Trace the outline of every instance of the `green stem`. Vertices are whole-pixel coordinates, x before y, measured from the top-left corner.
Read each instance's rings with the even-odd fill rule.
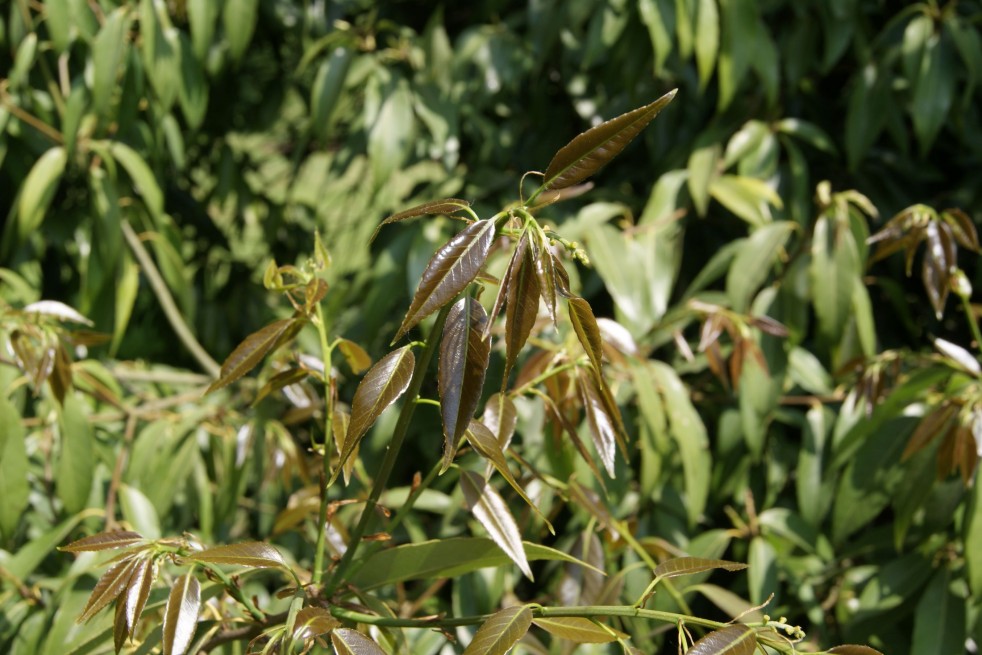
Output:
[[[228,575],[217,566],[209,563],[199,562],[194,562],[206,569],[222,582],[229,594],[247,610],[254,620],[262,622],[266,617],[252,602],[232,580]]]
[[[331,386],[331,360],[333,344],[328,343],[327,330],[323,314],[322,306],[319,302],[316,307],[316,325],[318,332],[321,349],[325,384],[325,416],[323,450],[323,468],[320,484],[320,504],[318,518],[318,530],[312,579],[313,584],[319,584],[323,576],[326,544],[326,528],[329,504],[328,500],[327,483],[331,476],[330,465],[330,448],[333,441],[332,436],[333,408],[333,394]]]
[[[389,445],[378,474],[373,482],[371,490],[359,521],[351,533],[347,548],[325,589],[325,596],[329,598],[344,580],[362,538],[374,517],[378,501],[387,484],[396,462],[417,404],[415,400],[418,396],[430,362],[438,346],[440,333],[453,303],[447,303],[441,310],[437,317],[426,342],[426,347],[418,359],[407,392],[407,400],[403,405]]]
[[[968,320],[971,331],[975,340],[977,349],[982,349],[982,334],[977,320],[971,306],[969,299],[966,295],[960,295],[962,306]]]

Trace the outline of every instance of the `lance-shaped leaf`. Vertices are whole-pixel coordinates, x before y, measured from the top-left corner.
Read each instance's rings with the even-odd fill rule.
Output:
[[[508,284],[505,333],[506,349],[506,363],[502,383],[506,383],[511,369],[517,359],[518,354],[527,341],[535,322],[538,312],[540,291],[532,246],[529,242],[523,250],[523,257],[510,272],[510,279]],[[521,241],[528,241],[528,232],[522,236]]]
[[[578,643],[607,643],[615,641],[619,638],[627,638],[626,634],[604,626],[584,617],[541,617],[533,619],[533,623],[547,632],[557,637]]]
[[[539,194],[530,210],[535,211],[549,205],[562,201],[578,197],[586,193],[592,189],[594,185],[591,181],[585,183],[560,189],[547,190]]]
[[[591,361],[598,376],[602,373],[602,361],[603,345],[600,330],[596,319],[589,304],[584,298],[572,297],[567,300],[570,320],[578,339]]]
[[[125,623],[128,635],[132,636],[135,631],[136,626],[145,606],[157,573],[157,565],[154,559],[149,557],[141,559],[135,568],[128,584],[125,596],[125,601],[120,603],[123,607]]]
[[[669,92],[650,104],[619,116],[594,127],[579,135],[555,154],[546,171],[543,186],[547,190],[560,189],[574,185],[586,179],[605,165],[620,153],[676,95],[677,89]]]
[[[944,339],[936,338],[934,344],[937,350],[942,354],[967,372],[977,377],[982,377],[982,368],[976,358],[970,352],[958,345]]]
[[[199,581],[190,573],[178,579],[170,593],[165,609],[163,623],[163,655],[183,655],[186,651],[192,640],[195,630],[201,603]]]
[[[577,386],[596,448],[606,471],[611,478],[615,478],[614,461],[616,449],[616,422],[610,414],[605,402],[594,380],[594,376],[581,371],[577,378]]]
[[[438,250],[425,269],[413,300],[394,341],[398,341],[406,332],[426,317],[450,301],[472,281],[480,271],[487,257],[494,239],[495,227],[494,221],[482,220],[469,225]]]
[[[746,569],[746,564],[726,560],[691,557],[672,558],[661,563],[654,570],[655,576],[664,579],[693,574],[715,569],[722,569],[728,571],[736,571]]]
[[[371,366],[372,362],[371,358],[363,348],[354,342],[347,339],[341,338],[338,343],[338,347],[341,351],[353,373],[359,374],[366,370]]]
[[[236,347],[223,364],[218,378],[209,387],[206,393],[210,393],[226,386],[239,379],[258,365],[267,354],[286,341],[295,336],[303,324],[303,319],[291,318],[276,321],[251,334]]]
[[[881,652],[871,647],[864,645],[856,645],[848,644],[834,647],[826,651],[831,655],[883,655]]]
[[[343,449],[350,421],[350,415],[342,409],[335,408],[332,418],[332,431],[339,456]],[[349,484],[352,471],[358,454],[359,446],[356,444],[345,462],[340,467],[342,471],[345,485]]]
[[[347,628],[338,628],[332,632],[331,638],[334,649],[335,655],[386,655],[384,651],[371,639],[363,634],[355,630]]]
[[[293,384],[300,382],[310,375],[310,370],[298,367],[288,369],[277,374],[270,378],[257,394],[255,399],[252,404],[255,406],[270,394]]]
[[[544,522],[551,533],[555,533],[552,525],[540,511],[536,505],[527,495],[512,474],[509,468],[500,444],[498,440],[488,427],[477,421],[471,421],[466,433],[467,440],[480,455],[489,461],[492,465],[529,506]]]
[[[131,531],[110,531],[96,534],[75,541],[58,549],[65,552],[90,552],[128,547],[143,541],[143,537],[138,533]]]
[[[353,452],[362,438],[384,410],[403,394],[409,385],[415,364],[415,359],[410,346],[405,346],[390,353],[378,361],[366,374],[356,390],[352,403],[349,422],[338,464],[331,478],[330,483],[334,481],[348,458]]]
[[[554,325],[558,328],[557,303],[557,290],[555,260],[547,243],[539,243],[538,254],[535,258],[535,266],[539,289],[545,305]]]
[[[308,606],[303,608],[297,613],[294,630],[294,639],[307,640],[327,633],[341,625],[331,614],[329,610],[319,607]]]
[[[456,303],[448,313],[440,346],[438,383],[445,440],[443,462],[441,471],[445,471],[453,461],[459,440],[468,427],[479,403],[483,388],[490,355],[490,339],[484,336],[487,319],[486,311],[480,303],[466,296]]]
[[[509,293],[514,270],[524,261],[525,251],[529,246],[529,239],[520,238],[507,267],[501,279],[498,291],[489,316],[485,331],[487,336],[490,334],[491,328],[500,311],[504,306]]]
[[[236,565],[254,568],[287,568],[286,563],[279,551],[271,545],[261,542],[245,542],[236,544],[218,546],[193,553],[187,559],[203,563]]]
[[[124,645],[127,638],[131,636],[131,632],[127,624],[125,607],[125,603],[117,603],[115,608],[113,628],[113,637],[114,649],[116,654],[120,653]]]
[[[369,242],[373,241],[383,226],[388,224],[402,221],[417,217],[431,215],[451,215],[466,208],[470,207],[470,202],[466,200],[451,198],[447,198],[422,204],[392,215],[384,219],[376,228],[370,238]]]
[[[730,625],[719,630],[712,632],[695,642],[687,652],[687,655],[754,655],[757,644],[756,633],[748,627],[741,625]]]
[[[482,422],[495,436],[502,452],[508,447],[516,429],[517,421],[517,413],[514,403],[507,395],[496,392],[486,402],[482,417]]]
[[[485,528],[494,542],[498,545],[529,579],[533,579],[517,525],[500,495],[481,476],[469,471],[463,471],[460,478],[461,488],[468,508]]]
[[[111,566],[101,577],[94,588],[82,612],[75,622],[84,623],[90,619],[103,608],[118,597],[122,593],[129,581],[137,562],[130,557]]]
[[[514,606],[499,611],[494,614],[478,629],[470,643],[464,651],[463,655],[504,655],[527,633],[532,621],[532,612],[528,606]]]

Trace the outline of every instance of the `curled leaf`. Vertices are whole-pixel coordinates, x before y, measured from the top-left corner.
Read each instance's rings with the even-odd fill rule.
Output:
[[[191,574],[186,574],[177,580],[168,598],[164,613],[163,626],[163,655],[184,655],[192,640],[195,630],[201,603],[199,581]]]

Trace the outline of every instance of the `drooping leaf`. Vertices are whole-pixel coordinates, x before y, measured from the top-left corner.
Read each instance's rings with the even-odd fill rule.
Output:
[[[67,151],[62,146],[55,146],[45,152],[35,162],[22,185],[18,205],[18,237],[23,240],[40,226],[54,197],[67,163]]]
[[[67,511],[71,513],[77,513],[86,507],[92,486],[95,466],[95,440],[91,424],[80,400],[73,393],[65,398],[61,418],[61,447],[56,467],[56,490]]]
[[[186,558],[190,560],[205,563],[235,565],[253,568],[287,568],[287,564],[280,553],[275,547],[263,542],[244,542],[236,544],[217,546],[193,553]]]
[[[677,89],[669,92],[650,104],[627,113],[596,126],[574,138],[571,142],[559,150],[553,158],[546,171],[543,186],[545,190],[560,189],[577,184],[596,172],[620,153],[676,95]]]
[[[382,221],[372,234],[370,242],[374,240],[381,228],[385,225],[422,216],[441,215],[451,215],[471,206],[470,201],[454,198],[448,198],[440,200],[428,202],[389,216]]]
[[[598,324],[591,307],[585,299],[577,297],[568,298],[568,308],[570,320],[579,341],[590,359],[597,374],[602,375],[602,369],[603,344]]]
[[[278,346],[293,337],[303,325],[303,320],[298,318],[291,318],[278,320],[251,334],[236,347],[223,364],[218,378],[209,387],[206,393],[210,393],[226,386],[239,379],[254,368],[271,352]]]
[[[481,397],[490,356],[490,339],[484,337],[487,319],[486,311],[480,303],[468,296],[458,301],[448,313],[440,346],[438,383],[445,440],[442,471],[446,471],[452,462],[460,439],[468,428]]]
[[[30,486],[28,480],[28,461],[25,440],[25,433],[19,412],[5,397],[0,396],[0,496],[3,500],[0,504],[0,534],[9,540],[17,528],[23,512],[27,507],[29,502]]]
[[[397,341],[410,329],[426,317],[447,303],[459,293],[477,276],[487,257],[494,239],[495,225],[493,221],[483,220],[469,225],[436,252],[424,271],[418,288],[408,311],[393,341]]]
[[[611,478],[615,477],[614,461],[616,450],[617,431],[615,421],[602,397],[594,376],[581,370],[577,376],[577,386],[587,419],[588,424],[595,446],[606,471]]]
[[[464,651],[463,655],[504,655],[526,634],[531,625],[532,619],[531,609],[527,606],[514,606],[500,610],[487,619],[477,631],[472,640]]]
[[[502,377],[503,385],[507,383],[510,371],[517,359],[519,353],[524,346],[534,325],[538,313],[540,293],[535,261],[538,256],[527,231],[520,240],[527,243],[524,247],[520,244],[515,253],[522,252],[523,256],[509,272],[510,278],[508,283],[505,331],[506,360],[504,373]]]
[[[92,74],[91,79],[92,101],[92,113],[102,120],[108,120],[114,114],[109,111],[114,92],[118,88],[117,79],[121,69],[126,64],[126,43],[125,38],[134,14],[131,6],[121,6],[112,11],[106,18],[92,44]]]
[[[347,628],[339,628],[332,631],[331,638],[334,649],[335,655],[385,655],[385,653],[373,640],[361,633],[355,630]]]
[[[852,296],[853,279],[859,275],[860,267],[855,240],[850,230],[844,229],[829,218],[823,216],[816,221],[812,242],[812,259],[810,271],[813,287],[813,302],[821,331],[834,340],[838,339],[849,316]]]
[[[554,532],[551,524],[540,511],[537,506],[527,495],[512,474],[509,468],[499,441],[488,427],[477,421],[471,421],[466,431],[466,438],[473,448],[483,457],[488,460],[509,484],[539,517],[544,521],[550,532]]]
[[[163,655],[184,655],[192,640],[195,630],[201,603],[200,590],[200,585],[196,577],[189,573],[179,577],[170,593],[164,612],[163,625]]]
[[[709,570],[718,569],[729,571],[739,571],[747,568],[746,564],[724,560],[693,557],[681,557],[667,560],[659,564],[654,571],[656,576],[662,578],[670,578],[698,573]]]
[[[134,568],[139,563],[130,557],[111,566],[101,577],[92,591],[82,612],[77,619],[76,623],[83,623],[89,620],[97,613],[121,594],[128,584]]]
[[[494,542],[498,545],[529,579],[533,578],[522,543],[520,532],[507,506],[497,491],[480,476],[470,471],[463,471],[460,480],[461,488],[468,508],[485,528]]]
[[[84,552],[123,548],[130,547],[144,540],[138,532],[120,530],[99,533],[75,541],[65,546],[58,549],[65,552]]]
[[[482,422],[495,436],[502,451],[508,448],[517,424],[517,412],[514,404],[509,396],[496,392],[486,402],[482,417]]]
[[[121,651],[127,638],[130,637],[130,631],[126,617],[125,604],[120,602],[116,604],[114,613],[113,632],[113,640],[115,653],[118,655]]]
[[[705,89],[712,75],[716,63],[719,46],[720,29],[717,5],[717,0],[699,0],[697,12],[695,35],[695,51],[697,66],[699,74],[699,85],[701,90]]]
[[[390,353],[381,359],[367,372],[356,390],[352,403],[349,424],[338,464],[331,478],[331,483],[335,480],[341,469],[360,441],[384,410],[402,395],[409,386],[415,364],[415,359],[410,346],[405,346]]]
[[[353,373],[359,374],[368,369],[372,364],[371,358],[365,350],[356,343],[347,339],[341,338],[338,343],[338,347],[341,351]]]
[[[308,606],[303,608],[297,613],[294,630],[294,639],[307,640],[328,633],[342,624],[332,616],[329,610],[321,607]]]
[[[619,636],[625,639],[627,635],[611,628],[602,627],[589,619],[581,617],[541,617],[533,619],[533,623],[547,632],[557,637],[578,643],[609,643],[617,640]]]
[[[757,644],[756,633],[748,627],[741,625],[731,625],[708,634],[694,643],[686,653],[690,655],[754,655]]]

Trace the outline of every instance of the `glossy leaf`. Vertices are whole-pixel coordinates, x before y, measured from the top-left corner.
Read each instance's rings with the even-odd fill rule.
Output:
[[[839,645],[828,650],[829,655],[884,655],[881,652],[871,647],[863,645]]]
[[[352,403],[348,428],[337,466],[331,478],[332,483],[361,440],[384,410],[402,395],[408,387],[414,370],[415,359],[410,346],[405,346],[390,353],[378,361],[366,374],[356,390]]]
[[[471,206],[470,201],[454,198],[447,198],[440,200],[427,202],[389,216],[382,221],[373,233],[370,241],[374,240],[381,228],[385,225],[422,216],[441,215],[451,215]]]
[[[693,557],[681,557],[667,560],[659,564],[654,570],[656,576],[662,578],[670,578],[698,573],[709,570],[720,569],[728,571],[739,571],[747,568],[746,564],[724,560]]]
[[[526,634],[531,625],[532,619],[531,609],[527,606],[514,606],[500,610],[487,619],[476,632],[472,640],[464,651],[462,655],[504,655]]]
[[[506,362],[503,377],[503,384],[507,382],[511,370],[517,360],[518,354],[524,346],[534,326],[538,313],[540,293],[535,261],[541,254],[536,253],[527,231],[520,240],[527,242],[525,248],[520,245],[516,253],[521,251],[523,256],[510,271],[510,278],[508,284],[505,329]]]
[[[200,551],[194,552],[187,557],[188,560],[211,564],[244,566],[252,568],[287,568],[287,564],[278,550],[274,547],[263,542],[245,542],[236,544],[217,546]]]
[[[488,256],[494,238],[495,228],[493,221],[484,220],[475,222],[468,226],[437,251],[424,270],[420,283],[409,309],[393,341],[397,341],[421,320],[441,307],[451,300],[459,293],[476,277]]]
[[[555,154],[546,171],[543,186],[545,190],[567,188],[580,182],[592,175],[620,153],[676,95],[677,90],[672,90],[650,104],[605,122],[579,135]]]
[[[557,286],[555,264],[555,260],[547,243],[540,243],[537,250],[539,254],[535,259],[535,270],[537,278],[539,291],[554,325],[558,328],[557,303]]]
[[[503,451],[508,448],[517,425],[517,413],[514,403],[509,396],[497,392],[489,397],[485,405],[482,417],[482,423],[496,437],[499,447]]]
[[[327,609],[313,606],[308,606],[301,609],[296,616],[293,639],[308,640],[327,633],[340,626],[340,622],[335,619]]]
[[[258,365],[277,346],[293,336],[303,324],[302,319],[290,318],[275,321],[246,337],[223,362],[219,376],[209,387],[206,393],[210,393],[229,385],[242,377]]]
[[[604,401],[593,375],[580,370],[577,379],[577,386],[587,419],[588,424],[595,446],[606,471],[611,478],[615,477],[614,461],[616,450],[617,428],[608,406]]]
[[[461,488],[468,508],[485,528],[492,539],[508,556],[530,580],[533,578],[522,543],[520,532],[507,506],[497,491],[480,476],[469,471],[463,471],[460,480]]]
[[[135,632],[137,623],[145,607],[157,573],[157,565],[152,558],[141,558],[135,566],[124,597],[117,602],[122,603],[127,631],[130,636]]]
[[[338,342],[338,346],[349,366],[354,374],[360,374],[369,368],[372,364],[371,358],[365,350],[356,343],[347,339],[341,338]]]
[[[28,507],[30,488],[28,481],[28,462],[25,441],[25,433],[19,412],[5,397],[0,396],[0,497],[3,501],[0,505],[0,535],[9,540],[17,528],[23,512]]]
[[[570,320],[579,341],[589,358],[597,374],[602,374],[603,344],[598,323],[588,302],[582,298],[575,297],[567,299]]]
[[[128,584],[134,568],[139,562],[128,558],[113,565],[103,574],[92,591],[82,612],[77,619],[77,623],[83,623],[89,620],[97,613],[121,594]]]
[[[19,238],[23,240],[40,226],[48,210],[63,175],[67,162],[67,153],[64,147],[54,146],[37,158],[22,185],[18,202],[18,221],[17,225]]]
[[[547,632],[557,637],[577,643],[609,643],[617,640],[619,636],[626,638],[625,634],[599,625],[589,619],[581,617],[540,617],[533,619],[533,623]]]
[[[120,530],[99,533],[75,541],[65,546],[58,549],[66,552],[89,552],[130,547],[143,541],[143,537],[137,532]]]
[[[481,397],[490,356],[490,339],[484,337],[487,320],[486,311],[480,303],[468,296],[460,300],[450,309],[445,323],[440,347],[438,381],[444,437],[445,438],[442,471],[446,471],[452,462],[460,439],[468,428]]]
[[[752,655],[756,652],[757,642],[756,633],[748,627],[741,625],[730,625],[719,630],[711,632],[697,641],[686,651],[687,655]]]
[[[338,628],[332,632],[331,638],[334,649],[335,655],[385,655],[385,653],[373,640],[361,633],[355,630],[347,628]]]
[[[171,591],[164,611],[163,624],[163,655],[184,655],[190,645],[195,631],[201,604],[200,587],[198,580],[191,574],[185,574],[178,579]]]

